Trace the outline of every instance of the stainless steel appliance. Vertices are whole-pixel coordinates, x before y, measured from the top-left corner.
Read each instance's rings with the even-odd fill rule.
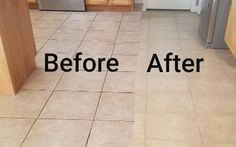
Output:
[[[85,5],[84,0],[38,0],[39,8],[41,10],[57,10],[74,11],[85,11]]]
[[[202,5],[200,15],[200,23],[199,30],[200,36],[203,41],[208,47],[213,48],[228,48],[224,40],[224,38],[226,30],[228,18],[232,0],[202,0]]]

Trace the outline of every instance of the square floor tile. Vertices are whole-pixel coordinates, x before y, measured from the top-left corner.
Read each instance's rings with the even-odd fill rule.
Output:
[[[98,14],[95,19],[94,22],[109,22],[107,21],[114,22],[120,22],[122,17],[122,15],[118,15],[116,14],[114,15],[110,14],[106,15],[102,14]]]
[[[84,40],[94,40],[103,41],[107,41],[114,42],[116,38],[117,34],[117,32],[112,32],[96,31],[88,31],[88,33],[86,35]]]
[[[89,140],[88,147],[130,147],[132,143],[133,135],[133,123],[131,122],[122,122],[110,121],[112,122],[106,121],[96,121],[93,127]]]
[[[119,72],[113,73],[109,72],[105,81],[105,83],[103,91],[106,92],[134,92],[135,77],[135,73],[133,72]]]
[[[101,120],[117,120],[130,121],[134,121],[134,95],[132,94],[111,93],[103,93],[101,97],[100,104],[99,102],[98,110],[96,115],[96,119]]]
[[[147,133],[146,137],[149,139],[172,140],[187,141],[199,141],[201,140],[198,126],[197,121],[194,116],[188,115],[178,115],[160,114],[150,113],[152,114],[147,114],[147,122],[146,129]]]
[[[95,31],[102,31],[113,32],[117,32],[119,28],[120,24],[121,23],[115,22],[93,22],[90,28],[90,30]]]
[[[140,33],[136,32],[119,32],[117,40],[117,42],[125,42],[129,41],[127,42],[132,41],[130,42],[134,41],[138,41],[136,42],[141,41],[140,37]]]
[[[83,12],[85,13],[81,12],[83,13],[79,12],[72,12],[72,13],[68,19],[70,21],[93,21],[96,15],[96,12]]]
[[[180,42],[177,38],[177,40],[175,39],[169,39],[167,40],[152,40],[148,43],[150,43],[149,46],[150,48],[148,49],[154,51],[159,50],[165,50],[172,51],[179,50],[181,49]]]
[[[93,41],[92,40],[90,41],[82,41],[80,47],[79,46],[79,51],[80,51],[84,53],[96,55],[105,54],[111,55],[113,48],[113,44],[114,44],[113,42],[105,41],[95,41],[97,40]]]
[[[113,55],[113,58],[116,58],[119,62],[119,71],[136,71],[137,67],[137,65],[138,57],[136,56],[131,56],[117,55]]]
[[[199,119],[199,124],[201,132],[203,139],[204,142],[214,142],[231,143],[236,143],[236,121],[236,117],[234,116],[200,116]]]
[[[1,118],[0,121],[1,130],[0,133],[0,146],[3,147],[16,147],[20,146],[22,142],[26,136],[28,132],[29,131],[32,124],[33,124],[34,120],[30,119],[9,119]]]
[[[52,35],[51,39],[60,40],[82,40],[84,37],[86,32],[83,30],[64,30],[58,29],[60,30],[57,30],[53,36]]]
[[[34,37],[36,40],[39,39],[43,39],[48,40],[53,34],[56,30],[54,29],[50,29],[46,28],[42,29],[37,28],[33,28],[33,31]]]
[[[66,30],[70,29],[75,30],[75,29],[80,30],[84,30],[84,31],[88,30],[92,22],[90,21],[80,21],[66,20],[64,24],[59,28],[62,29],[68,29]]]
[[[140,23],[121,23],[120,30],[122,32],[139,32],[141,28]]]
[[[118,42],[120,43],[116,43],[114,50],[114,54],[121,55],[138,55],[139,53],[140,42]]]
[[[235,147],[236,145],[236,144],[224,143],[204,143],[204,147]]]
[[[35,124],[25,141],[22,147],[30,147],[34,146],[41,147],[84,147],[88,136],[91,124],[92,123],[88,121],[70,120],[45,120],[39,119]]]
[[[36,50],[39,51],[44,45],[47,41],[47,39],[35,39]]]
[[[124,15],[122,19],[122,22],[130,22],[128,23],[140,22],[141,20],[141,15]]]
[[[81,72],[75,72],[65,73],[57,87],[56,90],[62,90],[79,91],[93,91],[98,92],[96,91],[101,91],[103,83],[105,78],[106,72],[94,72],[90,73],[83,71],[79,71]]]
[[[68,40],[48,40],[46,44],[44,45],[40,51],[40,52],[53,53],[74,53],[77,49],[80,43],[80,41]]]
[[[62,75],[62,73],[61,71],[51,72],[46,72],[43,70],[37,70],[32,73],[32,74],[27,80],[23,86],[22,89],[26,89],[43,90],[53,90],[56,86]]]
[[[33,24],[33,28],[44,29],[55,29],[55,30],[60,27],[63,23],[63,21],[61,20],[44,20],[42,19],[41,21],[41,19],[37,21]]]
[[[14,96],[0,96],[0,102],[1,100],[0,107],[0,117],[18,117],[35,118],[38,116],[50,95],[51,93],[51,91],[39,91],[25,90],[21,90]]]
[[[40,116],[40,118],[53,118],[72,119],[84,119],[88,120],[93,119],[100,94],[99,93],[79,92],[71,92],[55,91]]]
[[[59,12],[53,11],[49,11],[47,12],[41,17],[39,18],[42,20],[64,20],[71,15],[71,12],[61,12],[57,11]]]
[[[45,12],[44,11],[34,10],[30,10],[29,13],[30,11],[29,15],[30,13],[30,18],[36,20],[34,19],[39,19],[41,16],[45,14]]]
[[[200,142],[202,141],[197,142],[189,141],[170,141],[154,140],[146,140],[146,146],[149,147],[203,147],[202,143]]]

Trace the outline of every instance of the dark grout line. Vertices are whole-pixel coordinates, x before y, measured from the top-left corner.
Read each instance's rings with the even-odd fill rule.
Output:
[[[88,137],[86,141],[85,147],[87,147],[89,142],[89,141],[92,131],[96,118],[96,116],[98,109],[101,99],[102,93],[104,88],[108,73],[108,71],[107,71],[104,79],[100,94],[96,108],[93,119],[90,130],[89,131]],[[121,25],[124,14],[124,12],[122,12],[121,20],[120,21],[118,31],[116,35],[115,41],[113,43],[113,47],[111,55],[111,58],[114,52],[115,47],[117,39],[119,35],[119,32]]]

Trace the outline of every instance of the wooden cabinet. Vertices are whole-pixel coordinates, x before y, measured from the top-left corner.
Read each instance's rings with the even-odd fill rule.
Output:
[[[133,0],[86,0],[86,6],[87,10],[101,10],[118,11],[131,11],[133,8]]]
[[[227,44],[229,47],[234,56],[236,57],[236,0],[232,0],[232,5],[230,13],[229,18],[226,34],[225,39],[227,43]]]
[[[31,9],[37,9],[38,8],[37,1],[38,0],[27,0],[28,4],[28,7]]]

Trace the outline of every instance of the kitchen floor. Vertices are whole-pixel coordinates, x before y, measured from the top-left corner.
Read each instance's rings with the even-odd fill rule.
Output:
[[[13,97],[0,97],[0,147],[7,147],[87,147],[185,147],[236,147],[236,75],[236,61],[227,49],[207,49],[200,43],[197,32],[199,17],[193,13],[182,11],[155,11],[118,13],[120,12],[55,12],[30,10],[37,51],[37,69],[26,82],[18,94]],[[78,52],[83,52],[83,58],[91,57],[95,59],[101,57],[115,57],[120,61],[119,72],[111,73],[104,68],[102,73],[96,72],[88,73],[84,71],[64,73],[60,70],[50,73],[44,73],[44,53],[56,53],[60,59],[67,57],[71,58]],[[167,52],[172,52],[182,58],[206,58],[200,73],[175,73],[172,69],[171,73],[159,73],[155,69],[150,73],[145,73],[153,53],[157,53],[160,58],[164,58]]]
[[[153,52],[157,54],[163,67],[165,65],[162,60],[166,57],[166,53],[171,52],[175,55],[179,55],[181,59],[188,58],[196,59],[197,58],[204,58],[205,60],[201,68],[201,73],[176,73],[174,70],[175,64],[169,65],[172,69],[170,73],[160,73],[157,69],[153,69],[151,73],[140,73],[136,82],[139,86],[139,90],[136,94],[135,112],[135,147],[235,147],[236,145],[236,61],[228,49],[208,49],[203,46],[200,41],[197,33],[199,20],[199,16],[193,13],[182,11],[149,11],[143,14],[141,22],[142,30],[142,36],[147,36],[142,38],[142,46],[143,50],[142,57],[143,64],[139,64],[143,71],[147,70]]]

